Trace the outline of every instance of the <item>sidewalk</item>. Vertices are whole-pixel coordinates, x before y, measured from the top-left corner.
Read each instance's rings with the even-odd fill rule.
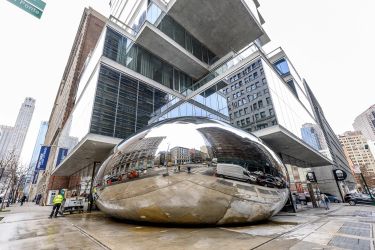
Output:
[[[154,249],[246,249],[340,249],[345,248],[350,249],[373,250],[375,211],[374,207],[368,206],[348,206],[341,204],[334,204],[329,211],[322,208],[307,209],[295,214],[280,213],[269,220],[258,224],[233,227],[176,227],[161,225],[154,225],[138,224],[112,219],[100,212],[94,212],[90,214],[75,214],[50,220],[48,216],[52,208],[37,206],[31,203],[27,203],[22,207],[16,205],[10,206],[11,212],[0,213],[0,217],[4,217],[0,222],[0,243],[1,249]]]

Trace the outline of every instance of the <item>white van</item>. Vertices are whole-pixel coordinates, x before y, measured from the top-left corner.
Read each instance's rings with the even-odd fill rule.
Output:
[[[254,183],[256,183],[257,179],[257,177],[251,174],[250,173],[250,172],[239,165],[234,164],[218,163],[217,165],[216,172],[217,176],[227,178]]]

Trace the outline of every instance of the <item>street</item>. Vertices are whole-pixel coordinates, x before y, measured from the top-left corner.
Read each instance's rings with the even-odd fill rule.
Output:
[[[0,241],[1,249],[364,249],[374,250],[374,235],[375,209],[371,206],[339,204],[333,204],[328,211],[322,208],[305,208],[297,214],[286,213],[282,212],[265,222],[253,225],[218,227],[191,227],[142,224],[116,220],[109,217],[100,212],[68,215],[49,220],[48,216],[52,208],[36,206],[32,203],[26,203],[21,207],[19,203],[9,207],[10,211],[0,213]]]

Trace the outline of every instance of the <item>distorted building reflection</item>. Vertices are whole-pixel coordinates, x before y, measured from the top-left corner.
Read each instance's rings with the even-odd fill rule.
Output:
[[[219,224],[254,221],[267,218],[281,209],[285,203],[288,195],[288,185],[286,169],[280,160],[261,140],[250,134],[225,123],[201,117],[183,117],[163,121],[150,126],[121,143],[115,148],[114,152],[102,165],[97,175],[95,184],[97,188],[98,199],[97,203],[101,210],[116,217],[134,220],[144,220],[154,222],[192,223],[213,223]],[[209,219],[204,219],[204,215],[212,208],[221,211],[216,214],[212,214]],[[181,217],[181,213],[185,214],[189,210],[196,211],[187,218]],[[168,218],[164,218],[168,212]]]

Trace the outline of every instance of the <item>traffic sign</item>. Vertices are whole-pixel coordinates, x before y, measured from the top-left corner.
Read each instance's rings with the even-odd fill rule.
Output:
[[[43,10],[45,6],[45,3],[40,0],[31,0],[25,1],[27,0],[8,0],[6,1],[10,2],[28,13],[40,19],[43,13],[42,8]],[[36,6],[35,6],[32,4],[29,2],[33,2]],[[41,9],[37,8],[39,7],[35,7],[39,5]]]

